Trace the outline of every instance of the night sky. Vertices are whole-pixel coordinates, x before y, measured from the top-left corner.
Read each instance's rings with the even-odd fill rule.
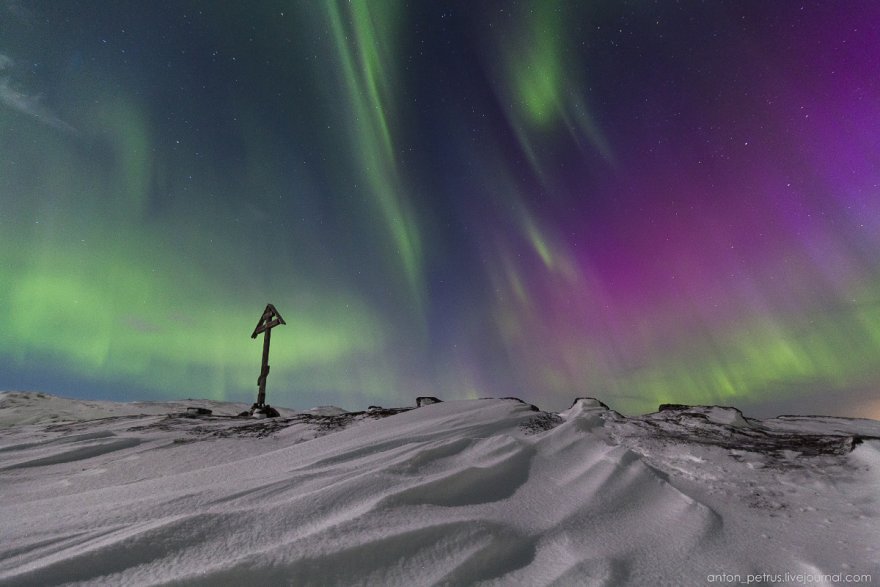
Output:
[[[565,409],[576,396],[596,396],[623,413],[647,412],[663,402],[737,405],[750,415],[821,413],[880,417],[880,2],[786,1],[407,2],[382,0],[166,1],[0,0],[0,389],[37,390],[75,397],[134,400],[198,397],[253,402],[262,344],[249,338],[266,303],[273,302],[288,323],[273,330],[267,398],[271,404],[300,408],[330,403],[350,409],[411,404],[419,394],[451,398],[516,395],[545,409]]]

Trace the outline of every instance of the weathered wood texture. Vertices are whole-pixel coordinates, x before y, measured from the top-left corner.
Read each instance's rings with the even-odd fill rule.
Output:
[[[258,378],[258,394],[256,407],[261,407],[265,405],[266,385],[266,380],[270,371],[270,367],[268,362],[271,336],[271,329],[282,324],[286,324],[277,309],[271,304],[267,304],[266,308],[263,313],[251,337],[256,338],[260,333],[264,333],[264,338],[260,376]]]

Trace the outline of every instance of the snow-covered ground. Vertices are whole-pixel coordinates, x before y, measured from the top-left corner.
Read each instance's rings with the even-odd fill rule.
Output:
[[[880,422],[826,417],[783,417],[760,422],[729,408],[671,406],[655,414],[625,418],[594,400],[579,400],[565,413],[545,413],[513,399],[452,401],[406,410],[376,410],[354,413],[327,407],[307,412],[283,410],[280,418],[259,420],[232,417],[249,406],[203,401],[125,404],[74,401],[35,393],[0,393],[0,585],[98,584],[275,585],[704,585],[708,584],[821,585],[880,582]],[[213,415],[189,417],[182,414],[188,406],[213,409]]]

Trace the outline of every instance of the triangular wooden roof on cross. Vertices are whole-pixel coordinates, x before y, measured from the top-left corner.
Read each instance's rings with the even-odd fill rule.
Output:
[[[266,305],[266,307],[254,331],[251,336],[251,338],[256,338],[261,333],[281,324],[287,324],[272,303]]]

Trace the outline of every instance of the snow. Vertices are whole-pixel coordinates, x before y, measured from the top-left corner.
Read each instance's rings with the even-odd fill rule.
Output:
[[[880,575],[880,512],[876,489],[880,482],[880,422],[826,417],[785,417],[762,421],[749,419],[730,407],[674,407],[640,417],[623,417],[596,400],[582,398],[561,414],[541,412],[515,399],[450,401],[420,407],[349,412],[329,406],[260,420],[231,417],[249,406],[200,401],[125,404],[83,402],[32,393],[0,393],[0,581],[0,585],[110,584],[265,585],[706,585],[714,575],[809,574],[813,584],[833,584],[825,573]],[[211,416],[185,415],[187,407],[209,407]]]

